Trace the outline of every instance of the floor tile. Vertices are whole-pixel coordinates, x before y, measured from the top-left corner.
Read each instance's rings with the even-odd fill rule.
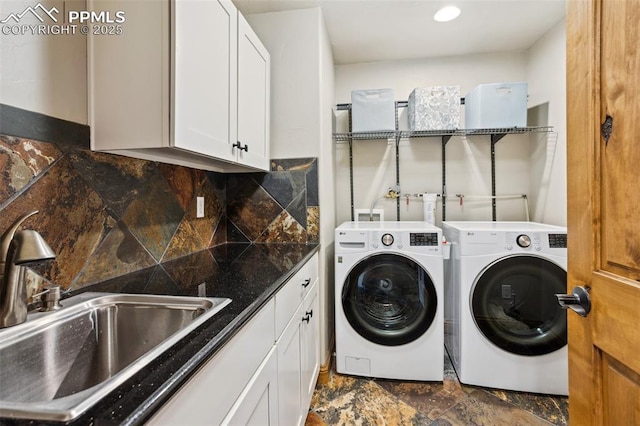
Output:
[[[312,401],[311,403],[312,407],[324,405],[344,394],[348,393],[356,387],[361,385],[363,382],[368,381],[368,379],[358,378],[339,374],[332,370],[329,382],[327,385],[318,385],[312,397]]]
[[[343,375],[331,370],[329,384],[318,385],[314,393],[306,426],[331,425],[442,425],[454,426],[485,425],[495,426],[568,424],[568,402],[566,397],[534,394],[523,392],[515,392],[463,385],[459,382],[449,359],[445,353],[445,369],[443,382],[402,381]]]
[[[314,408],[314,412],[330,425],[420,425],[428,424],[430,420],[416,409],[387,392],[373,381],[365,381],[351,391],[341,395],[334,399],[327,402],[323,405]]]
[[[503,401],[506,401],[517,407],[530,412],[548,421],[553,424],[560,425],[564,425],[568,424],[568,400],[566,397],[549,395],[541,395],[524,392],[512,392],[500,390],[486,390]]]
[[[377,381],[377,384],[386,390],[391,394],[425,414],[432,420],[436,419],[462,399],[466,398],[467,394],[454,382],[449,380],[442,383],[414,382],[386,381]]]
[[[433,425],[442,425],[465,426],[469,425],[488,426],[505,426],[526,425],[530,426],[541,425],[549,425],[549,423],[529,412],[520,409],[508,403],[485,391],[478,389],[471,393],[466,397],[436,420]]]

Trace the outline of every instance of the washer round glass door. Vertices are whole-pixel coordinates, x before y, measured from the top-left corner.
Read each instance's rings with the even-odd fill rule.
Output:
[[[435,287],[427,272],[417,262],[403,256],[394,254],[377,254],[362,260],[354,267],[346,278],[342,293],[342,305],[346,318],[355,331],[368,340],[375,343],[388,346],[402,345],[414,341],[427,331],[435,318],[437,303],[437,297]]]
[[[542,355],[556,351],[567,344],[567,327],[566,312],[560,308],[555,296],[558,293],[566,293],[566,271],[549,260],[534,256],[518,255],[497,260],[486,268],[478,277],[472,291],[471,300],[471,308],[474,321],[484,336],[497,346],[511,353],[530,356]]]

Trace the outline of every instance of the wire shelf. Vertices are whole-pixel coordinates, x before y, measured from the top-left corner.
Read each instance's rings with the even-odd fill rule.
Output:
[[[350,140],[370,140],[391,139],[395,139],[400,132],[394,131],[378,131],[374,132],[361,132],[339,133],[333,133],[333,137],[334,141],[339,142],[347,142]]]
[[[462,130],[465,135],[481,135],[504,134],[512,134],[535,133],[548,133],[553,131],[553,126],[539,126],[535,127],[522,127],[504,128],[482,129],[470,129]]]
[[[352,140],[368,140],[395,139],[399,137],[401,139],[406,139],[428,137],[440,137],[486,135],[500,135],[513,134],[536,133],[549,133],[553,131],[553,126],[537,126],[535,127],[492,128],[480,129],[462,129],[440,130],[411,131],[407,130],[397,131],[359,132],[333,133],[333,140],[338,143],[343,142],[348,142]]]

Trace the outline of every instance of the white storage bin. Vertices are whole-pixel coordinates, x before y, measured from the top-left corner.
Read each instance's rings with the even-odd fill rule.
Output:
[[[460,104],[460,86],[434,86],[432,87],[416,88],[410,93],[408,101],[408,113],[409,129],[418,131],[423,130],[451,130],[459,128]]]
[[[465,96],[465,129],[527,127],[527,83],[523,82],[503,83],[481,84]]]
[[[368,90],[355,90],[351,92],[352,108],[352,132],[358,132],[385,131],[391,131],[395,130],[395,104],[394,93],[392,89],[372,89]]]

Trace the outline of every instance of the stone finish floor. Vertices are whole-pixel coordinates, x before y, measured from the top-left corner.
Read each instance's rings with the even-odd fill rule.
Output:
[[[337,374],[333,366],[328,384],[316,387],[305,426],[328,425],[450,425],[456,426],[481,425],[568,425],[568,401],[565,397],[499,390],[464,385],[460,383],[445,350],[445,371],[443,383],[435,382],[416,382],[366,378]]]

